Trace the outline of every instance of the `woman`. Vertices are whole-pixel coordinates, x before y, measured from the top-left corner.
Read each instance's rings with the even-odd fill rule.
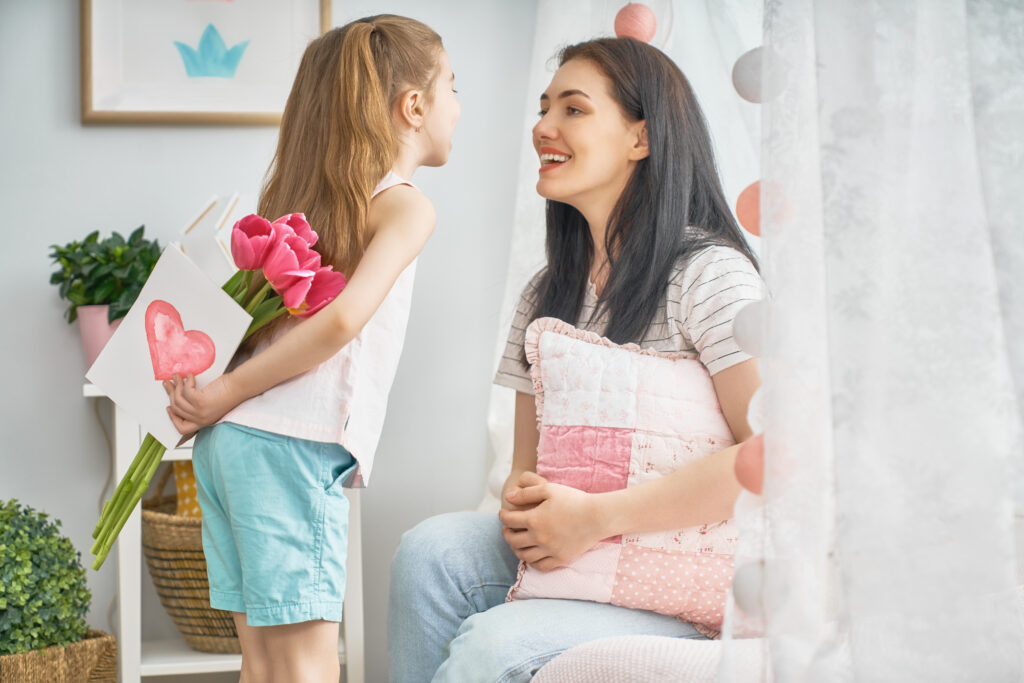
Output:
[[[696,351],[711,375],[720,404],[737,442],[751,436],[745,411],[759,380],[756,364],[732,339],[732,319],[745,303],[762,297],[763,284],[720,188],[706,124],[686,79],[672,61],[655,48],[631,39],[601,39],[568,47],[560,54],[560,67],[542,96],[540,118],[532,133],[540,164],[537,190],[547,201],[547,266],[525,287],[495,381],[516,390],[513,468],[505,483],[500,514],[458,513],[430,518],[404,535],[392,568],[388,630],[393,681],[527,681],[548,659],[577,644],[604,636],[640,634],[703,638],[693,626],[661,614],[584,601],[539,599],[504,602],[520,559],[544,571],[566,564],[602,539],[620,534],[686,527],[728,519],[740,488],[732,472],[737,446],[727,448],[663,478],[610,494],[590,494],[547,482],[536,474],[538,435],[532,385],[523,350],[524,330],[531,320],[549,315],[604,335],[616,343],[633,342],[662,352]]]

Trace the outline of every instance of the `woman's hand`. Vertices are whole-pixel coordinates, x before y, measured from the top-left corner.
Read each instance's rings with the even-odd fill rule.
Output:
[[[569,563],[609,535],[605,533],[596,496],[564,485],[550,483],[536,473],[528,471],[520,475],[516,486],[503,497],[518,510],[501,509],[499,518],[504,526],[502,534],[518,558],[538,569],[547,571]]]
[[[163,385],[170,399],[170,406],[166,409],[174,425],[182,435],[191,435],[203,427],[215,423],[239,403],[230,390],[226,375],[217,378],[201,389],[196,387],[194,376],[190,374],[183,379],[176,375],[172,381],[164,380]]]
[[[502,510],[519,511],[524,511],[536,507],[536,504],[518,504],[512,501],[515,497],[513,494],[521,488],[519,482],[525,470],[513,468],[509,475],[506,479],[501,491],[500,498],[500,506]]]

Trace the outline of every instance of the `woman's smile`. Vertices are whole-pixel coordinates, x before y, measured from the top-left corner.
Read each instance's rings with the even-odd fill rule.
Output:
[[[562,166],[572,158],[572,156],[553,147],[549,146],[544,146],[539,149],[539,154],[541,165],[539,169],[539,173],[544,173],[555,169]]]

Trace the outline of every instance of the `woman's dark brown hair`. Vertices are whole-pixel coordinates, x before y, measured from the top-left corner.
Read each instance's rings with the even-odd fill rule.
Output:
[[[639,161],[610,216],[605,245],[610,271],[593,315],[609,315],[605,336],[617,343],[641,341],[657,310],[677,261],[714,244],[732,247],[757,263],[730,210],[720,184],[709,134],[701,109],[685,76],[671,59],[655,47],[633,39],[597,39],[567,47],[559,55],[560,66],[572,60],[588,60],[612,81],[612,95],[629,121],[646,121],[650,152],[648,157]],[[552,316],[575,325],[581,312],[593,256],[592,236],[583,215],[569,204],[547,200],[547,266],[538,283],[533,318]]]

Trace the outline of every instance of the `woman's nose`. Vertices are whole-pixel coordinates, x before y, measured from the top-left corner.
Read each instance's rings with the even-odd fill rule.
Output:
[[[535,141],[556,139],[557,135],[557,128],[551,122],[549,116],[545,113],[537,122],[533,128],[533,137]]]

